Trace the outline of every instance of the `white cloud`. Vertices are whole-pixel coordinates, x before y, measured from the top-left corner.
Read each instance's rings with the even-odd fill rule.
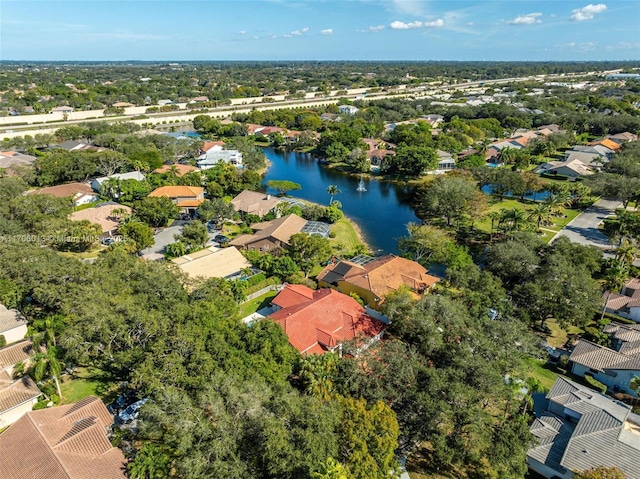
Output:
[[[333,34],[333,29],[329,28],[330,29],[324,29],[319,32],[322,35],[329,35]]]
[[[590,4],[586,6],[578,9],[572,10],[571,19],[575,21],[585,21],[593,19],[595,15],[604,12],[607,8],[606,4]]]
[[[366,29],[362,30],[356,30],[357,32],[370,33],[376,33],[385,29],[385,26],[383,25],[378,25],[376,26],[370,26]]]
[[[508,24],[513,25],[529,25],[537,23],[541,23],[540,17],[542,16],[542,13],[531,13],[527,14],[518,16],[514,19],[507,22]]]
[[[240,35],[245,35],[247,32],[243,30],[241,30],[236,33]]]
[[[290,34],[284,34],[283,37],[286,38],[292,38],[292,35]]]
[[[305,33],[309,31],[309,29],[308,27],[304,27],[304,28],[297,30],[291,32],[291,35],[297,36],[301,36]]]
[[[444,26],[444,22],[443,19],[437,19],[437,20],[429,22],[424,22],[423,26],[429,28],[441,27]]]
[[[416,21],[408,23],[403,22],[399,21],[395,21],[390,24],[391,29],[401,30],[421,28],[429,28],[440,27],[444,26],[444,21],[441,19],[436,19],[438,20],[428,22]]]

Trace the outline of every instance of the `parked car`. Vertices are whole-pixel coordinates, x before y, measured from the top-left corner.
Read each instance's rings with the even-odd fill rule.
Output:
[[[129,404],[131,404],[137,400],[137,399],[134,393],[130,391],[126,391],[115,399],[114,401],[107,406],[108,411],[112,414],[117,414]]]
[[[208,222],[207,224],[207,228],[210,233],[212,233],[218,231],[217,224],[213,222]]]
[[[215,241],[222,245],[227,243],[230,241],[229,238],[223,235],[216,235],[214,238]]]
[[[125,424],[130,422],[138,417],[140,408],[148,401],[148,398],[144,398],[130,405],[118,414],[117,418],[120,423]]]

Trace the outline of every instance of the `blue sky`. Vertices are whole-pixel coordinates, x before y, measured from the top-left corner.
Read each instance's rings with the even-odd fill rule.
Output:
[[[512,0],[489,1],[369,0],[209,0],[189,1],[135,0],[127,1],[105,0],[59,1],[0,0],[0,59],[5,60],[556,60],[640,60],[640,0],[597,2],[560,0],[544,1]]]

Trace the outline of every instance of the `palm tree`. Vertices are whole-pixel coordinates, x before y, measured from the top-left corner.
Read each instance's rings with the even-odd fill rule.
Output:
[[[564,193],[553,194],[549,195],[546,199],[544,203],[548,205],[552,214],[555,215],[561,215],[565,207],[572,201],[572,195],[568,192],[562,192]]]
[[[42,319],[37,319],[32,322],[31,326],[40,332],[34,337],[37,344],[43,343],[48,346],[51,345],[56,346],[56,333],[62,330],[66,322],[66,316],[59,314],[49,315]]]
[[[302,361],[300,367],[299,375],[305,386],[306,391],[310,394],[328,402],[334,395],[334,387],[333,380],[336,370],[339,358],[337,354],[333,353],[331,354],[306,356]]]
[[[150,443],[144,445],[136,455],[134,460],[127,465],[128,476],[132,479],[160,479],[169,477],[171,457],[161,448],[163,447]]]
[[[532,209],[528,210],[529,213],[527,218],[532,221],[535,221],[537,225],[537,231],[539,232],[542,224],[547,224],[552,216],[551,211],[549,204],[545,203],[537,203]]]
[[[341,190],[338,189],[337,185],[329,185],[327,188],[327,192],[330,196],[330,200],[329,204],[331,205],[333,203],[333,199],[335,195],[341,194]]]
[[[527,218],[523,209],[518,208],[514,208],[508,209],[503,208],[501,211],[500,226],[507,232],[521,231],[526,226],[527,222]]]
[[[500,152],[500,160],[505,164],[510,164],[515,160],[516,156],[516,151],[514,148],[510,147],[504,147]]]
[[[488,213],[488,217],[490,218],[491,222],[491,226],[490,235],[491,239],[493,239],[494,227],[497,221],[499,225],[499,222],[501,218],[501,213],[497,211],[492,211]]]
[[[616,259],[621,263],[628,266],[632,265],[635,260],[637,256],[638,250],[634,244],[627,240],[623,240],[620,246],[615,251],[616,255]]]
[[[62,393],[59,380],[62,369],[62,364],[56,357],[57,347],[51,346],[43,350],[41,349],[29,359],[30,363],[26,372],[32,377],[35,382],[38,382],[50,377],[54,380],[59,397],[62,399]]]

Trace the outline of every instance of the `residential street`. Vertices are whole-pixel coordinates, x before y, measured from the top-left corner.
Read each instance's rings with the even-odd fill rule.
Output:
[[[611,247],[608,237],[598,230],[598,225],[607,217],[615,214],[615,209],[621,206],[621,202],[616,200],[606,200],[602,199],[579,215],[573,220],[554,237],[552,241],[561,236],[565,236],[574,242],[589,246],[592,245],[603,249],[607,249]]]

